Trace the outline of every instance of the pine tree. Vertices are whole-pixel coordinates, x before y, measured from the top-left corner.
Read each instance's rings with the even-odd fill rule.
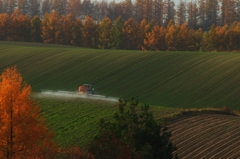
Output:
[[[36,42],[42,42],[41,33],[42,32],[41,27],[41,19],[37,16],[33,16],[35,17],[31,19],[31,41]]]
[[[119,16],[114,22],[114,24],[112,28],[113,37],[112,44],[112,48],[118,49],[122,49],[123,47],[124,39],[123,34],[124,22],[121,16]]]
[[[7,40],[9,35],[9,30],[11,22],[11,20],[8,14],[6,13],[2,14],[0,14],[0,39],[3,40]]]
[[[173,20],[174,22],[175,18],[175,11],[176,13],[175,7],[175,3],[171,0],[165,0],[165,15],[166,19],[165,20],[165,24],[163,25],[167,26],[170,21]]]
[[[186,4],[181,0],[180,1],[180,3],[177,10],[176,15],[177,15],[176,22],[177,24],[182,25],[185,21],[186,23]]]
[[[3,13],[4,13],[4,4],[3,0],[0,0],[0,14]]]
[[[33,18],[35,16],[40,16],[40,1],[38,0],[29,0],[29,16]]]
[[[167,30],[165,38],[166,40],[167,50],[172,51],[176,51],[178,46],[177,39],[178,32],[179,30],[179,26],[175,26],[174,22],[172,21],[174,20],[171,20],[168,25],[167,28]]]
[[[165,12],[164,11],[165,5],[163,1],[164,0],[154,0],[153,3],[153,18],[156,22],[157,24],[161,26],[163,25],[164,15]]]
[[[80,12],[81,2],[80,0],[69,0],[68,2],[68,6],[67,7],[68,13],[72,13],[75,18],[78,18],[80,16]]]
[[[42,12],[41,10],[42,13],[41,17],[45,15],[46,13],[50,13],[51,9],[50,11],[50,6],[51,4],[49,0],[43,0],[42,5],[42,9],[41,7]]]
[[[92,15],[94,11],[94,6],[92,2],[90,1],[92,0],[83,0],[82,4],[81,5],[81,10],[80,8],[81,12],[81,16],[87,17],[86,16],[92,17]]]
[[[71,41],[71,45],[78,46],[83,46],[83,25],[81,20],[79,19],[78,18],[71,31],[72,36],[71,34],[71,38],[72,37]]]
[[[188,17],[186,22],[187,22],[189,27],[194,28],[198,27],[197,26],[197,24],[198,20],[197,22],[198,16],[198,8],[196,2],[196,0],[193,4],[193,2],[189,2],[187,6],[187,16],[188,14],[187,18]]]

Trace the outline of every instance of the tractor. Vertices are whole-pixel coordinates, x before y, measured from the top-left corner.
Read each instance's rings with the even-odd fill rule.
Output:
[[[94,95],[94,90],[93,85],[89,84],[84,84],[78,87],[80,88],[78,90],[79,94],[88,95]]]

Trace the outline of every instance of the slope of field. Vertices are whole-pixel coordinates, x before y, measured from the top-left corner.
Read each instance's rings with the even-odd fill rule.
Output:
[[[117,102],[113,102],[102,100],[95,99],[71,98],[67,97],[63,98],[41,97],[35,93],[33,98],[39,101],[42,115],[46,119],[46,123],[50,129],[54,131],[54,138],[58,145],[62,147],[72,146],[76,146],[85,147],[98,131],[99,118],[103,118],[107,120],[111,120],[114,113],[118,111]],[[162,116],[174,113],[176,113],[180,110],[175,108],[170,108],[155,106],[150,106],[150,110],[154,113],[156,120],[160,119]]]
[[[204,115],[192,116],[181,118],[168,124],[169,130],[172,131],[172,135],[171,140],[178,148],[177,152],[180,158],[184,159],[193,158],[210,158],[223,159],[230,158],[234,159],[236,158],[240,158],[240,150],[239,152],[240,146],[240,117],[236,116],[225,115],[215,114],[206,114]]]
[[[104,50],[86,49],[70,47],[63,47],[59,48],[55,45],[51,47],[48,47],[52,45],[22,46],[17,46],[15,42],[14,45],[8,44],[0,44],[0,71],[2,72],[6,67],[16,65],[19,71],[23,76],[24,80],[32,86],[33,91],[39,91],[42,89],[76,91],[79,85],[86,83],[92,83],[95,87],[95,93],[108,96],[129,98],[133,96],[137,97],[140,101],[151,104],[172,107],[192,108],[209,107],[221,107],[225,105],[233,109],[239,109],[240,102],[239,98],[240,90],[240,53],[220,53],[198,52],[162,52],[114,50]]]

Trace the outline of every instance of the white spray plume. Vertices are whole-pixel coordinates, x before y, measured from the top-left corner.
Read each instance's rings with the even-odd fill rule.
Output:
[[[118,101],[118,98],[112,97],[108,97],[101,95],[81,95],[77,92],[64,91],[60,91],[44,90],[42,92],[34,94],[36,95],[33,95],[39,98],[53,98],[70,99],[83,98],[87,99],[100,100],[116,102]]]

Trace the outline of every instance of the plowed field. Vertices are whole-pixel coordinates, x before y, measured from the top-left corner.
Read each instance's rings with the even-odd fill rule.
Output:
[[[168,126],[172,134],[171,140],[178,148],[177,152],[179,157],[183,159],[204,158],[211,159],[209,158],[224,159],[229,158],[233,159],[240,158],[240,117],[236,116],[225,115],[215,114],[205,114],[203,115],[184,117],[174,121],[170,122]]]

